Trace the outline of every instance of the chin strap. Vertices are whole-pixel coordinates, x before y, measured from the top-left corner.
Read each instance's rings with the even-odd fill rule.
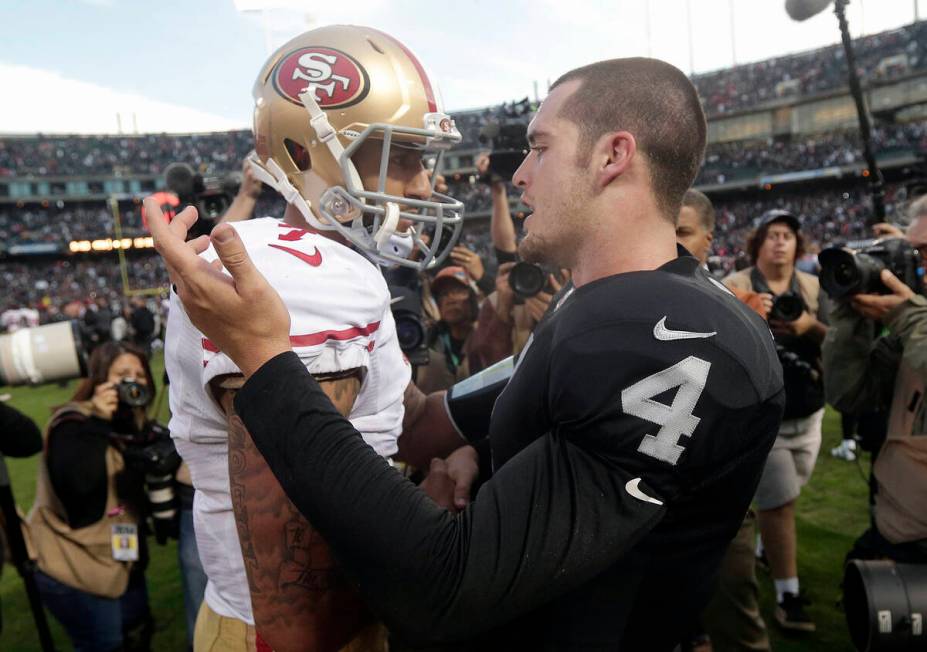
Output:
[[[395,234],[398,224],[400,211],[398,205],[392,202],[385,203],[385,214],[383,222],[381,226],[373,236],[378,251],[383,252],[390,244],[390,238]]]
[[[284,172],[273,158],[268,158],[266,167],[258,159],[256,153],[252,152],[246,159],[254,174],[259,180],[273,188],[289,203],[295,205],[302,215],[313,228],[324,230],[333,230],[332,226],[319,220],[312,211],[310,204],[291,183]]]
[[[300,94],[299,97],[310,116],[310,125],[321,142],[327,146],[335,161],[340,163],[345,151],[334,129],[330,124],[325,113],[321,109],[315,99],[313,90],[310,86]],[[348,159],[346,167],[352,183],[355,189],[363,189],[362,183],[353,163]]]

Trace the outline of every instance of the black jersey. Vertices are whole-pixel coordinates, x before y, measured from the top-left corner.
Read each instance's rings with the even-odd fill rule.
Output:
[[[536,328],[492,414],[490,437],[493,465],[500,469],[538,438],[548,438],[571,458],[589,459],[597,474],[579,479],[584,469],[551,490],[570,491],[580,487],[592,492],[606,482],[636,497],[624,507],[644,511],[660,502],[665,510],[657,524],[608,572],[549,605],[537,619],[545,641],[557,641],[556,648],[589,647],[659,650],[661,641],[673,647],[684,616],[695,617],[709,595],[713,576],[726,542],[735,534],[750,503],[768,452],[776,436],[784,400],[781,372],[770,330],[759,317],[708,276],[695,259],[685,255],[655,271],[623,274],[602,279],[576,289]]]
[[[743,519],[779,425],[784,402],[781,371],[768,327],[721,286],[707,277],[692,257],[680,257],[657,270],[617,275],[592,282],[572,292],[537,329],[495,407],[490,428],[494,474],[467,509],[455,516],[439,508],[387,466],[336,411],[293,354],[280,355],[254,374],[236,398],[236,406],[271,468],[294,503],[326,537],[386,624],[410,638],[425,641],[479,639],[478,649],[534,649],[671,650],[707,600],[719,561]]]

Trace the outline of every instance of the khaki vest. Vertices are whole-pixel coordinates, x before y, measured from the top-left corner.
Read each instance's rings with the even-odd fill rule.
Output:
[[[876,497],[876,522],[880,533],[893,543],[927,540],[927,426],[927,402],[924,397],[925,387],[923,371],[913,369],[902,360],[896,379],[888,426],[888,435],[873,469],[879,485]]]
[[[795,269],[794,272],[800,292],[809,312],[814,316],[818,316],[819,310],[820,283],[816,276]],[[751,292],[756,291],[752,286],[751,275],[753,268],[750,267],[725,277],[721,282],[728,287]]]
[[[33,507],[26,519],[29,551],[41,571],[67,586],[102,597],[118,598],[126,591],[132,563],[114,560],[112,554],[112,526],[118,524],[138,524],[138,518],[128,507],[121,508],[116,492],[115,477],[125,467],[122,455],[112,445],[106,449],[106,467],[108,480],[106,504],[103,518],[94,524],[74,530],[68,524],[65,512],[51,485],[44,454],[39,461],[36,497]],[[69,403],[54,414],[43,434],[46,443],[51,428],[69,414],[76,412],[87,418],[91,413],[85,404]]]

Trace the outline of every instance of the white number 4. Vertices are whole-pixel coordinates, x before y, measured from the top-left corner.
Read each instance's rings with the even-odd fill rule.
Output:
[[[638,451],[675,466],[684,449],[678,442],[683,435],[690,437],[701,420],[692,414],[706,383],[711,364],[697,357],[690,356],[675,365],[645,378],[623,390],[621,394],[621,407],[624,412],[662,426],[655,435],[646,435],[638,447]],[[679,386],[671,406],[655,401],[653,397]]]

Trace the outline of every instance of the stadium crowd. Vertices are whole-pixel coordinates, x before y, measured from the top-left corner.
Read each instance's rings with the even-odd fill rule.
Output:
[[[720,184],[738,179],[754,178],[764,175],[862,164],[862,147],[858,130],[847,130],[814,135],[789,141],[769,139],[714,143],[707,148],[705,161],[695,184]],[[920,157],[927,153],[927,122],[918,121],[902,124],[877,126],[872,131],[873,149],[882,156],[905,153]]]
[[[860,189],[839,190],[815,189],[796,191],[777,191],[749,200],[723,198],[716,200],[717,222],[713,251],[721,270],[730,271],[734,267],[738,252],[743,252],[747,236],[760,214],[771,208],[782,208],[800,216],[809,244],[818,248],[836,242],[868,238],[865,221],[871,207],[867,193]],[[0,275],[8,287],[16,288],[14,301],[7,297],[6,302],[40,307],[54,300],[69,301],[80,296],[82,287],[104,292],[113,300],[121,293],[121,279],[114,254],[103,254],[89,262],[74,258],[49,262],[0,262]],[[0,239],[9,246],[20,242],[54,242],[65,246],[69,240],[98,238],[112,233],[112,216],[107,207],[96,208],[36,209],[14,212],[0,212]],[[460,238],[463,243],[480,255],[486,268],[494,269],[497,265],[490,241],[489,224],[484,220],[467,222]],[[487,184],[465,182],[451,185],[451,193],[464,200],[468,211],[488,210],[493,202]],[[144,260],[145,264],[130,266],[130,273],[139,275],[131,287],[156,287],[165,281],[155,259],[142,254],[137,260]],[[265,193],[258,202],[254,215],[281,215],[282,200]],[[896,203],[906,204],[907,198],[903,187],[889,185],[886,192],[886,208],[890,218],[896,214]],[[123,228],[126,236],[145,235],[137,210],[125,210]]]
[[[167,165],[176,161],[185,161],[207,176],[233,170],[252,147],[250,131],[240,130],[221,133],[184,135],[152,134],[113,137],[44,135],[0,138],[0,177],[31,176],[67,176],[123,174],[160,174]],[[742,65],[692,77],[708,115],[721,114],[758,106],[773,99],[811,95],[841,88],[847,82],[843,49],[838,44],[817,50]],[[927,20],[893,30],[855,40],[858,67],[865,84],[886,81],[927,67]],[[803,169],[839,163],[841,147],[856,145],[856,136],[848,133],[830,136],[821,141],[798,145],[798,152],[779,155],[779,151],[768,154],[772,161],[759,159],[762,144],[749,145],[745,160],[734,163],[734,169],[752,165],[753,160],[772,163],[778,169]],[[455,118],[463,137],[460,149],[479,148],[481,127],[489,120],[497,119],[503,106],[455,113]],[[709,153],[730,160],[731,149],[713,147]],[[909,135],[888,130],[883,137],[888,140]],[[923,125],[918,137],[923,138]]]
[[[842,46],[834,45],[816,50],[762,61],[692,76],[708,115],[724,114],[756,106],[773,100],[818,94],[844,87],[846,83],[846,62]],[[927,22],[921,21],[893,30],[853,40],[858,70],[864,84],[878,83],[927,67]]]
[[[719,313],[731,314],[743,333],[766,336],[772,331],[776,340],[775,344],[764,339],[755,348],[769,359],[762,359],[756,351],[759,368],[778,370],[777,355],[784,370],[782,377],[769,381],[768,394],[759,403],[764,409],[743,413],[751,426],[759,423],[772,450],[751,441],[749,454],[744,453],[742,437],[728,437],[727,425],[717,415],[730,417],[734,411],[719,411],[710,417],[706,403],[722,403],[716,396],[727,398],[745,389],[724,384],[724,391],[705,387],[711,363],[692,355],[665,369],[662,358],[658,366],[664,370],[642,379],[628,377],[621,393],[622,418],[639,417],[662,428],[648,440],[658,441],[667,432],[652,410],[642,416],[633,412],[635,403],[648,404],[663,402],[654,398],[680,386],[679,395],[683,397],[695,384],[688,377],[666,386],[653,379],[665,377],[668,370],[689,369],[686,373],[698,375],[693,365],[705,365],[692,405],[687,408],[690,428],[677,434],[676,441],[681,442],[682,434],[700,445],[693,433],[701,419],[717,418],[714,432],[722,433],[711,445],[721,449],[720,439],[737,440],[737,457],[726,458],[725,469],[718,477],[738,480],[737,487],[756,487],[755,512],[747,511],[753,494],[740,496],[711,541],[732,538],[717,533],[738,528],[736,546],[711,548],[712,563],[726,550],[720,578],[722,586],[731,586],[733,593],[717,590],[694,632],[673,632],[671,636],[686,634],[687,640],[665,640],[686,650],[704,649],[707,631],[717,649],[739,649],[733,644],[728,648],[724,642],[750,639],[750,649],[770,649],[762,614],[757,603],[757,582],[753,563],[767,564],[777,598],[773,618],[786,631],[814,632],[815,624],[806,610],[806,587],[799,588],[794,506],[803,485],[809,481],[821,444],[825,398],[851,416],[871,403],[831,380],[843,377],[843,370],[828,357],[828,351],[842,346],[841,355],[849,357],[847,351],[855,345],[858,354],[869,346],[859,348],[858,342],[840,341],[840,332],[831,325],[856,323],[862,318],[881,319],[885,328],[891,329],[903,348],[912,340],[912,329],[900,314],[919,319],[927,304],[915,297],[913,285],[881,275],[882,296],[875,296],[873,288],[862,288],[859,296],[834,311],[817,277],[817,253],[823,247],[873,236],[870,197],[858,184],[783,186],[760,191],[740,191],[739,194],[718,193],[714,201],[690,187],[676,216],[676,237],[699,261],[672,255],[676,251],[671,227],[660,211],[650,211],[638,222],[662,237],[658,244],[666,245],[670,254],[659,268],[664,274],[650,274],[657,267],[635,267],[632,274],[612,273],[597,277],[589,285],[579,283],[579,273],[576,276],[576,288],[571,280],[571,270],[534,268],[540,282],[534,289],[526,290],[514,281],[518,244],[522,230],[519,217],[512,215],[511,199],[529,184],[522,171],[518,189],[511,182],[490,176],[488,158],[476,157],[476,173],[450,178],[448,194],[463,201],[469,214],[488,213],[489,218],[465,223],[459,242],[449,251],[448,261],[439,269],[425,272],[412,268],[380,270],[320,237],[311,241],[315,253],[293,249],[308,231],[297,228],[293,216],[299,214],[295,204],[288,206],[269,188],[259,195],[257,191],[241,214],[230,215],[224,218],[234,221],[267,215],[283,218],[292,228],[281,234],[276,223],[254,221],[240,231],[242,240],[249,233],[270,232],[270,246],[294,254],[301,262],[298,267],[267,265],[267,275],[281,271],[284,279],[300,278],[288,275],[294,268],[305,274],[333,273],[332,269],[349,269],[350,273],[337,278],[338,282],[356,284],[367,273],[377,280],[368,284],[385,295],[379,297],[377,320],[362,320],[363,327],[344,330],[324,329],[312,334],[325,336],[310,346],[327,346],[330,339],[346,343],[361,336],[369,339],[352,352],[364,357],[364,368],[375,368],[378,374],[389,365],[374,358],[392,345],[397,363],[390,372],[411,367],[417,390],[425,394],[439,393],[514,354],[525,352],[540,328],[537,347],[548,346],[544,341],[543,320],[557,317],[556,311],[572,296],[570,306],[575,306],[589,289],[608,287],[611,282],[632,284],[627,278],[659,277],[661,283],[671,277],[683,277],[688,285],[652,286],[704,292],[706,300],[716,301]],[[183,419],[177,418],[171,427],[178,451],[173,452],[176,464],[166,473],[168,484],[177,489],[178,500],[170,499],[171,508],[162,512],[152,496],[152,477],[157,475],[143,464],[135,468],[127,461],[125,479],[136,485],[134,497],[139,501],[122,510],[111,509],[109,502],[117,490],[106,485],[93,498],[93,509],[53,486],[52,476],[82,486],[106,477],[114,468],[109,448],[115,434],[131,434],[135,439],[122,441],[118,459],[144,438],[146,446],[160,435],[163,441],[171,441],[166,432],[159,435],[157,425],[146,420],[143,403],[131,404],[117,391],[115,377],[120,385],[130,381],[154,386],[147,358],[153,344],[168,337],[163,328],[169,315],[185,335],[193,333],[192,339],[174,341],[173,360],[168,353],[175,393],[171,397],[171,410],[183,410],[187,398],[176,382],[178,375],[193,373],[196,381],[187,386],[203,390],[204,371],[214,359],[230,366],[208,381],[212,397],[224,411],[237,404],[232,386],[222,384],[233,378],[238,370],[229,349],[218,347],[204,329],[199,333],[188,319],[182,298],[185,287],[172,294],[169,301],[167,287],[169,282],[163,261],[152,252],[133,251],[128,255],[128,269],[117,266],[115,253],[86,253],[66,257],[39,256],[32,259],[18,257],[13,261],[0,261],[0,283],[8,290],[0,297],[0,323],[10,332],[35,325],[72,319],[83,323],[90,347],[90,376],[75,393],[73,401],[54,414],[49,425],[49,442],[43,454],[36,506],[28,518],[34,536],[39,538],[36,575],[45,604],[73,640],[101,640],[95,637],[111,636],[112,649],[148,649],[154,628],[146,597],[137,597],[135,614],[123,609],[127,623],[116,619],[111,632],[88,632],[74,605],[100,594],[96,585],[88,590],[76,564],[70,562],[84,553],[82,546],[63,554],[55,546],[67,528],[98,528],[101,541],[112,542],[113,556],[102,546],[107,564],[118,568],[117,581],[108,583],[106,598],[122,602],[135,593],[146,594],[144,563],[124,568],[118,562],[137,561],[140,548],[143,560],[147,554],[146,527],[160,544],[171,538],[179,538],[189,644],[193,646],[195,621],[197,637],[204,637],[205,622],[212,617],[217,632],[231,623],[241,625],[236,636],[251,645],[260,640],[255,628],[260,628],[267,606],[261,604],[262,596],[251,586],[252,576],[245,577],[243,568],[225,568],[230,560],[218,552],[230,541],[237,562],[237,551],[253,556],[246,549],[250,545],[248,517],[236,515],[237,534],[231,528],[216,528],[216,539],[211,531],[200,539],[213,547],[197,552],[197,544],[193,542],[193,511],[203,510],[197,517],[199,535],[202,523],[232,523],[232,499],[245,501],[243,494],[235,493],[244,485],[233,484],[239,480],[234,474],[246,468],[232,469],[234,465],[216,464],[216,457],[208,458],[208,469],[203,440],[221,449],[220,455],[230,457],[236,434],[234,417],[226,423],[200,425],[208,430],[179,434],[175,426],[183,427]],[[204,176],[236,170],[250,147],[251,135],[248,131],[193,136],[148,135],[139,137],[38,137],[0,140],[0,176],[36,175],[159,174],[172,161],[188,161]],[[839,47],[743,66],[694,78],[708,113],[725,113],[758,104],[792,91],[804,94],[819,93],[841,85],[842,71]],[[859,162],[859,142],[855,132],[847,131],[808,137],[794,142],[748,141],[710,146],[698,181],[703,184],[721,183],[747,174],[785,173]],[[65,245],[70,240],[95,239],[113,233],[113,216],[103,203],[59,201],[41,209],[30,205],[0,209],[0,240],[6,248],[29,243]],[[858,45],[861,68],[866,78],[872,81],[925,67],[926,22],[866,38]],[[653,518],[653,524],[674,508],[674,516],[659,528],[677,528],[685,509],[699,509],[694,505],[685,503],[674,491],[659,494],[665,502],[643,493],[661,491],[657,473],[639,461],[638,473],[645,468],[649,486],[638,488],[642,477],[602,476],[623,481],[611,484],[623,489],[622,508],[630,514],[639,511],[642,521]],[[392,293],[399,285],[407,297],[421,305],[416,315],[424,337],[415,345],[403,345],[401,356],[397,345],[388,337],[391,319],[384,319],[393,304],[386,305],[388,297],[380,276],[381,270]],[[621,182],[629,185],[609,197],[614,203],[587,202],[587,208],[613,213],[597,222],[601,231],[596,233],[599,239],[612,235],[608,229],[614,227],[614,205],[632,213],[641,197],[646,203],[658,195],[650,174],[628,174]],[[916,238],[918,221],[927,224],[927,199],[912,203],[905,185],[888,185],[885,198],[888,221],[913,223],[903,246],[911,249],[906,259],[910,263],[919,254],[912,248],[925,243]],[[916,154],[927,152],[927,122],[878,127],[874,135],[875,146],[881,153],[901,150]],[[107,461],[98,470],[96,479],[75,475],[86,470],[64,465],[58,461],[74,454],[69,433],[77,427],[81,437],[97,436],[98,459]],[[409,475],[418,479],[440,507],[456,513],[470,498],[453,495],[445,505],[432,493],[426,466],[430,462],[432,472],[452,463],[452,458],[425,456],[421,460],[411,457],[399,459],[408,449],[397,449],[392,456],[409,465]],[[647,323],[646,340],[684,340],[672,346],[700,347],[703,342],[724,332],[687,326],[687,330],[669,330],[665,316]],[[458,114],[458,124],[464,134],[464,146],[482,148],[485,144],[476,135],[489,123],[503,116],[511,118],[511,107],[497,107]],[[890,528],[897,527],[898,513],[881,518],[889,518],[889,525],[879,522],[869,532],[875,555],[892,557],[909,551],[895,546],[907,543],[908,530],[897,536]],[[300,506],[290,503],[286,534],[301,556],[311,544],[313,555],[327,551],[327,544],[319,539],[303,546]],[[390,165],[410,165],[412,173],[389,176],[390,183],[401,183],[406,197],[413,196],[414,183],[429,177],[420,159]],[[680,442],[664,448],[661,443],[652,443],[655,452],[646,453],[644,443],[630,454],[643,453],[660,462],[676,465],[685,449]],[[126,236],[144,234],[139,205],[125,203],[121,222]],[[583,330],[584,347],[591,341],[591,332],[603,333],[603,340],[616,341],[613,331],[633,319],[606,321],[608,327]],[[217,468],[222,472],[208,483],[200,475],[196,491],[188,469],[185,477],[178,450],[191,466],[202,464],[198,473],[214,472]],[[131,289],[161,288],[163,295],[129,300],[124,295],[123,283],[127,280]],[[675,111],[690,120],[700,113],[689,83],[677,70],[670,79],[686,87],[692,99],[689,112]],[[409,394],[407,387],[386,382],[386,371],[376,379],[384,385],[383,391],[395,394],[400,404]],[[229,613],[213,613],[213,604],[224,604],[227,596],[244,597],[245,607],[229,608]],[[344,375],[344,369],[318,374],[322,383],[358,380],[353,374]],[[364,409],[359,381],[348,410],[341,411],[348,417],[358,417],[355,410]],[[692,181],[701,145],[690,143],[691,172],[679,190],[679,195]],[[890,480],[891,470],[871,483],[886,495],[897,492]],[[903,513],[910,506],[905,493],[899,502],[891,503],[906,524],[913,521],[910,513]],[[534,361],[541,360],[540,366],[552,366],[557,351],[552,344],[549,356],[535,348]],[[641,529],[643,538],[658,534],[651,542],[663,543],[668,529]],[[291,291],[287,299],[295,319],[304,316],[294,306],[304,296]],[[678,581],[672,572],[645,570],[659,580],[670,583]],[[786,296],[799,303],[797,314],[788,316],[781,300]],[[702,474],[701,468],[711,468],[709,463],[698,468],[685,466],[693,457],[683,458],[682,465],[675,470]],[[105,620],[103,606],[97,604],[88,610],[92,620]],[[628,155],[627,166],[651,165],[644,156]],[[693,557],[693,577],[703,578],[703,560]],[[321,315],[325,297],[316,297],[310,317]],[[409,424],[403,422],[402,411],[398,413],[399,431],[411,440]],[[691,524],[675,531],[673,536],[692,536],[697,527]],[[201,607],[206,579],[204,565],[214,586]],[[391,408],[379,404],[375,414],[365,416],[386,419]],[[453,456],[460,450],[460,427],[455,423]],[[711,401],[704,401],[697,412],[692,412],[704,390],[713,395]],[[887,57],[904,54],[904,63],[881,65]],[[124,528],[110,532],[104,519],[114,515],[119,520],[115,527]],[[268,636],[285,637],[286,627],[263,630]],[[689,489],[700,493],[714,478],[694,483]],[[667,558],[680,556],[668,545],[656,553]],[[692,604],[708,602],[710,592],[700,585],[701,594]],[[584,463],[588,473],[601,463],[600,455]],[[717,289],[718,280],[748,308]],[[250,574],[259,571],[256,555],[248,560]],[[380,242],[365,251],[375,258],[382,251]],[[305,560],[296,556],[286,562],[298,570]],[[754,548],[754,526],[759,525],[762,543]],[[730,352],[732,369],[747,366]],[[919,564],[927,557],[922,548],[912,552]],[[202,497],[218,502],[208,510],[203,507]],[[611,527],[613,521],[595,516],[597,524]],[[664,633],[651,631],[639,635],[649,640]],[[318,270],[324,257],[338,263]],[[203,355],[202,361],[183,347],[191,342],[197,355]],[[709,345],[698,349],[699,355],[713,355]],[[142,641],[137,648],[128,645],[130,635]],[[754,474],[745,480],[737,478],[744,468]],[[724,483],[710,489],[719,495],[725,493]],[[644,596],[658,603],[666,598],[656,594]],[[234,390],[246,395],[247,385],[236,384]],[[674,316],[674,328],[682,328],[680,313]],[[688,134],[695,131],[689,122],[680,121]],[[255,258],[269,249],[256,247],[252,251]],[[686,560],[670,562],[688,571]],[[589,480],[585,473],[569,477],[581,481]],[[781,82],[798,81],[782,92]],[[368,336],[384,325],[376,341]],[[677,409],[677,399],[665,407],[669,411]],[[598,604],[601,595],[592,593],[591,603]],[[414,251],[402,263],[418,260]],[[639,306],[646,306],[653,300],[648,294]],[[853,426],[844,428],[848,440],[853,434]],[[577,85],[578,90],[561,91],[561,93],[580,93],[582,85]],[[195,509],[194,491],[202,498]],[[290,339],[314,341],[310,335]],[[627,603],[625,616],[637,606]],[[751,384],[747,393],[761,393]],[[52,499],[57,490],[65,500]],[[528,116],[520,114],[514,118],[524,122]],[[627,452],[615,450],[615,460]],[[135,547],[134,560],[126,549]],[[331,354],[333,360],[348,348]],[[485,537],[491,543],[504,537]],[[633,354],[642,358],[643,346]],[[279,284],[281,294],[286,294],[283,281]],[[273,240],[288,240],[286,247]],[[752,395],[745,404],[752,410]],[[226,584],[216,589],[217,578]],[[634,632],[634,624],[627,625],[627,632]],[[647,134],[647,126],[634,127]],[[629,242],[636,234],[623,234]],[[715,278],[705,277],[705,267]],[[890,315],[886,301],[893,301]],[[62,506],[67,513],[64,520],[60,513]],[[447,397],[442,397],[442,405],[449,405]],[[191,282],[192,274],[179,284]],[[66,559],[63,570],[58,557]],[[631,567],[614,566],[623,572]],[[704,577],[713,576],[715,571],[705,572]],[[628,551],[639,544],[628,543]],[[283,588],[300,583],[296,579]],[[911,434],[895,432],[892,437]],[[558,498],[556,490],[546,493]],[[257,438],[247,437],[253,446]],[[568,527],[566,539],[573,539]],[[364,251],[364,247],[355,243],[355,248]],[[577,430],[577,439],[586,434]],[[385,633],[375,634],[385,641]],[[615,192],[615,186],[602,191]],[[668,171],[676,174],[675,164]],[[475,448],[471,457],[479,458]],[[634,398],[635,391],[641,395],[639,400]],[[523,570],[531,572],[530,563]],[[396,649],[403,649],[401,639]],[[434,209],[440,215],[443,207]],[[187,583],[199,584],[193,589]],[[305,174],[317,174],[314,169]]]

